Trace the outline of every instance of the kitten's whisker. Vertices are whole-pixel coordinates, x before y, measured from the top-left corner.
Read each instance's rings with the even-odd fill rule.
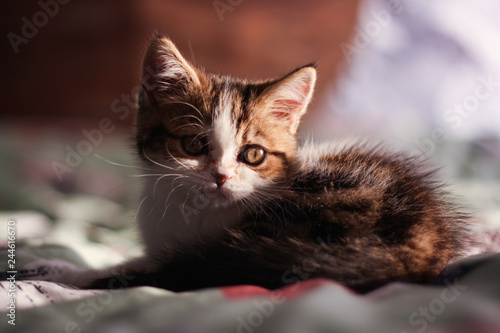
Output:
[[[171,176],[184,176],[180,174],[139,174],[137,175],[130,175],[133,177],[151,177],[158,176],[156,177]]]
[[[186,203],[189,198],[190,192],[193,191],[191,190],[197,186],[195,185],[193,185],[189,190],[186,195],[186,197],[182,205],[182,207],[183,211],[184,211]]]
[[[158,229],[161,222],[166,215],[167,210],[170,205],[170,197],[175,190],[185,185],[181,183],[181,184],[178,185],[171,189],[165,201],[165,208],[161,218],[158,222]]]
[[[182,128],[191,126],[196,127],[198,127],[202,129],[203,130],[205,130],[205,127],[199,124],[195,123],[187,123],[189,124],[184,124],[177,127],[173,129],[172,128],[172,132],[178,130]]]
[[[271,208],[272,213],[277,216],[279,221],[283,219],[278,218],[281,216],[285,217],[286,216],[286,212],[283,207],[280,203],[277,197],[275,197],[269,193],[263,190],[257,189],[256,189],[254,194],[254,198],[258,200],[255,200],[260,203],[260,210],[263,210],[263,201],[259,198],[263,198],[268,202],[272,202],[276,204],[271,206],[276,206],[280,208],[282,214],[280,216],[275,210]],[[302,210],[299,206],[294,203],[300,210]]]
[[[158,220],[157,225],[157,231],[159,231],[160,230],[161,224],[166,215],[166,211],[167,213],[169,206],[170,208],[170,202],[167,200],[165,200],[164,208],[163,213],[160,219]]]
[[[166,199],[165,198],[164,208],[162,216],[159,220],[157,224],[159,230],[161,222],[162,222],[165,217],[169,207],[171,203],[169,199],[170,199],[170,195],[178,188],[183,186],[183,184],[179,184],[179,185],[171,189]],[[173,185],[173,182],[172,183]]]
[[[258,198],[260,197],[254,195],[250,195],[242,200],[244,208],[247,208],[248,206],[248,210],[246,211],[252,211],[257,212],[259,211],[258,208],[260,204],[261,207],[262,203],[261,198]]]
[[[130,175],[133,177],[138,177],[136,178],[145,177],[151,177],[156,176],[158,177],[164,175],[162,174],[139,174],[137,175]]]
[[[240,208],[238,207],[242,206],[245,210],[247,208],[246,199],[247,198],[242,198],[241,200],[236,206],[238,209],[238,214],[240,214]]]
[[[151,208],[147,215],[149,217],[152,213],[155,207],[154,201],[152,206],[151,204]]]
[[[146,153],[144,149],[143,148],[143,153],[146,158],[152,163],[161,167],[168,170],[172,170],[179,171],[179,170],[173,168],[166,165],[160,163],[150,158]],[[171,156],[171,154],[170,153],[167,147],[167,150]]]
[[[168,147],[166,147],[167,152],[175,162],[183,166],[184,168],[189,169],[194,169],[194,168],[182,162],[170,153],[170,151]]]
[[[200,133],[198,134],[197,134],[193,140],[195,140],[199,138],[200,137],[204,136],[206,134],[204,133]],[[210,140],[208,141],[207,142],[208,147],[213,141],[214,140]]]
[[[179,170],[173,167],[163,164],[160,163],[155,161],[148,156],[144,153],[145,157],[151,162],[159,166],[163,169],[166,169],[170,171],[179,171]],[[156,169],[148,169],[151,171],[159,171]]]
[[[202,120],[198,117],[194,115],[183,115],[176,117],[170,120],[173,121],[174,121],[178,119],[185,118],[193,118],[202,125],[204,124]]]
[[[167,102],[164,102],[160,104],[159,104],[157,108],[159,108],[162,106],[170,104],[182,104],[186,105],[190,107],[196,111],[197,111],[199,115],[203,118],[203,114],[200,111],[200,110],[190,103],[182,101],[171,101]]]
[[[162,175],[162,176],[157,178],[154,184],[153,189],[153,199],[156,199],[157,196],[156,191],[157,188],[161,179],[162,179],[167,175]],[[163,184],[166,185],[168,184]]]
[[[173,188],[172,189],[169,193],[169,194],[166,199],[167,203],[170,199],[170,197],[173,192],[177,189],[185,185],[181,183],[181,184],[178,185]]]
[[[179,179],[185,178],[189,178],[188,176],[184,175],[179,175],[174,179],[172,180],[172,184]]]
[[[138,169],[140,169],[152,171],[154,169],[146,168],[142,167],[133,165],[127,165],[111,161],[97,154],[94,154],[94,156],[112,165],[123,167]]]
[[[254,205],[251,199],[252,198],[243,198],[242,201],[242,205],[245,210],[251,211],[255,211]],[[238,213],[241,214],[241,211],[238,204]]]
[[[203,94],[201,94],[203,102],[204,107],[206,112],[208,112],[208,106],[206,102],[205,95]],[[201,116],[201,112],[199,112],[199,110],[198,111],[200,114]]]
[[[159,177],[155,182],[154,186],[153,187],[153,197],[155,200],[156,196],[156,190],[158,183],[162,177]]]
[[[146,152],[144,146],[143,149],[143,154],[148,160],[154,164],[159,166],[163,168],[167,168],[167,167],[160,163],[155,161],[148,156]]]
[[[165,178],[169,176],[178,176],[171,182],[172,186],[173,184],[177,179],[184,178],[188,178],[187,176],[179,174],[180,175],[175,175],[165,174],[163,175],[157,179],[154,186],[153,193],[155,196],[156,188],[157,186],[160,181]]]
[[[134,222],[134,225],[137,221],[137,218],[142,205],[144,202],[148,197],[148,195],[146,195],[141,201],[136,210],[133,222]]]
[[[164,211],[162,215],[161,220],[160,218],[157,224],[157,229],[159,232],[161,223],[162,222],[166,215],[166,211],[167,213],[169,206],[170,208],[170,203],[167,201],[165,201],[165,206]]]

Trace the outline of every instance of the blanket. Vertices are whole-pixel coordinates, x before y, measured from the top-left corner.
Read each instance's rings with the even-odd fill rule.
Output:
[[[149,287],[114,290],[79,290],[67,285],[39,280],[61,271],[86,266],[85,261],[69,247],[57,245],[21,246],[16,249],[16,273],[10,275],[6,260],[1,262],[2,280],[0,284],[0,312],[5,312],[0,327],[2,332],[226,332],[462,332],[499,332],[500,325],[500,254],[493,251],[500,251],[500,229],[475,234],[469,248],[469,256],[450,265],[440,280],[425,286],[394,282],[362,296],[333,281],[324,279],[306,280],[274,291],[254,286],[235,286],[180,293]],[[0,256],[8,258],[10,251],[7,246],[0,250]]]

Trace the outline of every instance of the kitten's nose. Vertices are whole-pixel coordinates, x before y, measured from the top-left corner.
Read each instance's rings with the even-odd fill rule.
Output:
[[[218,187],[222,186],[230,177],[224,174],[217,173],[215,174],[214,175],[215,181]]]

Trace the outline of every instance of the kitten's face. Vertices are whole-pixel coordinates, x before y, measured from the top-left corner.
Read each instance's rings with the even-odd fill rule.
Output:
[[[157,169],[164,177],[160,180],[171,184],[178,191],[165,194],[181,196],[200,194],[209,199],[214,206],[224,206],[240,201],[254,202],[260,196],[268,196],[266,192],[262,190],[285,179],[296,149],[296,131],[300,117],[304,112],[311,97],[315,78],[315,70],[309,66],[293,72],[281,80],[256,83],[250,83],[216,75],[206,74],[190,65],[167,38],[157,38],[152,43],[146,55],[144,66],[143,89],[140,96],[140,106],[137,119],[137,142],[139,154],[149,167]]]

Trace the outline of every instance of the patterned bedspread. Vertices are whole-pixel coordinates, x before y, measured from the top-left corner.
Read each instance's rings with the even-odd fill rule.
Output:
[[[500,229],[475,234],[474,245],[470,246],[470,256],[451,265],[440,280],[425,286],[400,283],[392,283],[365,295],[359,295],[334,281],[317,279],[304,281],[273,291],[254,286],[236,286],[179,293],[148,287],[123,289],[111,291],[77,290],[67,285],[37,280],[46,276],[86,265],[74,250],[64,246],[19,246],[16,250],[16,274],[8,274],[7,261],[2,261],[0,267],[4,281],[0,282],[0,311],[5,313],[0,325],[1,332],[237,332],[500,332],[500,253],[500,241]],[[7,258],[9,254],[8,247],[0,250],[0,256]],[[17,280],[9,281],[13,276]]]

